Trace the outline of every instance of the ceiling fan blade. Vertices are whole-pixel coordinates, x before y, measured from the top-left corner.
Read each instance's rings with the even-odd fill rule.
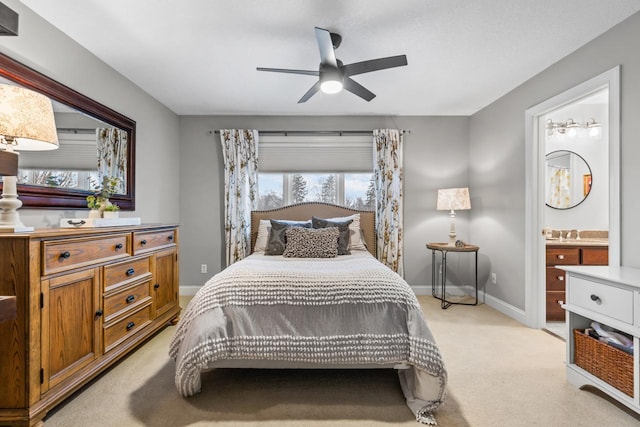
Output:
[[[256,69],[259,71],[277,72],[282,73],[296,74],[307,75],[319,76],[319,71],[305,70],[287,69],[271,68],[257,67]]]
[[[316,27],[315,28],[315,32],[320,54],[321,62],[322,65],[328,65],[337,68],[337,61],[331,38],[330,32],[328,30]]]
[[[345,65],[341,68],[346,76],[351,76],[364,73],[407,65],[408,64],[406,55],[400,55],[396,56],[388,57],[359,62]]]
[[[303,103],[310,99],[312,96],[320,90],[320,85],[321,85],[320,81],[317,81],[303,96],[298,102],[299,103]]]
[[[343,88],[362,98],[368,102],[377,96],[355,81],[350,78],[345,76],[343,80]]]

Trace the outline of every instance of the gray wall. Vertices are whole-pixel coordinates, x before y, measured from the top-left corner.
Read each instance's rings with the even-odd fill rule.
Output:
[[[16,0],[9,0],[4,3],[19,14],[19,37],[0,37],[0,52],[135,120],[137,124],[136,145],[136,212],[122,212],[122,216],[140,216],[144,222],[179,222],[178,196],[179,182],[179,125],[178,116],[47,22]],[[58,226],[60,216],[86,215],[86,211],[61,211],[20,209],[20,216],[25,225],[40,227]]]
[[[640,132],[640,73],[640,55],[636,52],[640,42],[640,12],[636,14],[552,66],[471,117],[470,124],[470,174],[471,190],[476,200],[476,206],[471,212],[470,230],[473,241],[481,246],[484,257],[480,268],[485,278],[490,270],[497,273],[497,285],[486,283],[487,293],[522,310],[525,305],[524,268],[525,256],[525,154],[524,111],[529,108],[617,65],[621,66],[621,265],[640,267],[640,251],[636,243],[640,235],[640,224],[636,219],[640,207],[637,186],[640,181],[640,168],[636,167],[640,154],[638,139]]]
[[[431,258],[424,245],[430,241],[446,241],[449,227],[448,213],[435,210],[437,189],[442,187],[468,186],[468,117],[414,117],[366,116],[353,117],[313,116],[184,116],[180,118],[181,164],[180,194],[181,242],[181,286],[201,286],[205,280],[223,268],[224,248],[222,223],[223,211],[223,164],[219,136],[212,132],[222,128],[243,128],[263,130],[367,130],[377,128],[396,128],[409,130],[404,139],[405,195],[404,211],[405,229],[405,279],[415,288],[430,286]],[[468,241],[467,212],[460,212],[457,223],[458,236]],[[466,276],[467,260],[451,264],[455,274]],[[208,274],[200,274],[200,264],[208,264]]]

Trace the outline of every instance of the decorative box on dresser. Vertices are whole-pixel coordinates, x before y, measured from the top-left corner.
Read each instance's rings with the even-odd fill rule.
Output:
[[[0,426],[39,426],[47,412],[98,374],[127,354],[162,327],[177,320],[180,310],[178,299],[178,229],[176,225],[144,225],[140,226],[68,229],[43,229],[30,233],[0,234],[0,295],[16,296],[16,320],[0,323]]]
[[[567,302],[565,306],[567,314],[567,380],[576,387],[588,385],[598,388],[636,412],[640,412],[640,269],[625,267],[597,266],[590,267],[574,266],[561,267],[567,272]],[[633,354],[628,354],[609,345],[589,337],[582,337],[579,332],[589,327],[593,321],[633,336]],[[592,340],[589,346],[577,345],[577,340]],[[577,352],[589,352],[584,355]]]
[[[563,270],[554,266],[573,265],[608,265],[608,246],[606,243],[590,242],[582,242],[576,240],[567,242],[547,243],[546,248],[546,321],[565,321],[565,314],[562,304],[566,301],[565,288],[565,274]]]

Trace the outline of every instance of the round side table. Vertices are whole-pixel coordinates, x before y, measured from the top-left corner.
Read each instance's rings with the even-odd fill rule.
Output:
[[[446,309],[452,305],[472,305],[474,306],[478,304],[478,254],[479,248],[478,246],[464,243],[464,246],[458,247],[450,245],[446,243],[427,243],[426,247],[432,251],[432,296],[437,299],[441,300],[441,308]],[[447,253],[452,252],[475,253],[475,302],[471,303],[447,301],[446,296],[446,273]],[[441,289],[441,296],[436,295],[436,271],[435,266],[436,256],[436,252],[440,252],[441,256],[442,270],[442,277],[440,285]]]

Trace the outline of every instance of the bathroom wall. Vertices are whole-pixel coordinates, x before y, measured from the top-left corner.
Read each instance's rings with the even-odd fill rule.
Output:
[[[570,118],[579,123],[583,123],[592,118],[602,125],[597,136],[591,135],[588,129],[578,129],[575,136],[555,132],[552,136],[546,135],[545,142],[545,153],[561,150],[566,150],[574,152],[581,156],[587,163],[591,169],[592,181],[591,191],[581,204],[569,209],[555,209],[548,206],[544,210],[545,220],[545,226],[558,229],[603,230],[608,230],[609,222],[609,184],[608,145],[608,90],[603,90],[598,93],[553,111],[545,115],[545,121],[550,118],[555,122],[565,122]],[[581,176],[577,176],[572,184],[580,194],[583,184]]]

